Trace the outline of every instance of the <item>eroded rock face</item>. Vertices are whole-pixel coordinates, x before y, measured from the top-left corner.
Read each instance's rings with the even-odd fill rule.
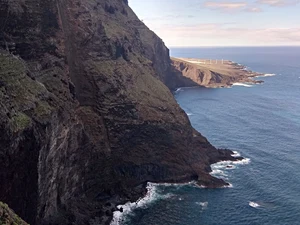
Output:
[[[0,224],[3,225],[11,225],[9,224],[18,225],[29,225],[25,222],[9,208],[8,205],[1,202],[0,203]]]
[[[177,78],[175,83],[175,87],[181,87],[200,86],[210,88],[230,87],[236,82],[256,84],[259,83],[263,83],[263,81],[253,80],[254,77],[263,75],[263,74],[255,72],[248,70],[245,66],[226,60],[224,64],[209,64],[209,60],[207,60],[207,64],[200,63],[196,63],[198,59],[172,58],[172,65],[174,70],[173,77]],[[189,84],[191,80],[193,83]]]
[[[231,158],[230,152],[217,150],[199,133],[192,128],[188,118],[176,102],[166,84],[172,89],[172,69],[168,50],[160,39],[139,20],[123,0],[95,1],[73,0],[0,0],[0,95],[0,199],[7,203],[23,218],[31,224],[93,224],[94,220],[102,224],[109,223],[116,205],[131,200],[135,200],[145,193],[144,182],[178,182],[196,179],[202,184],[215,187],[225,183],[208,175],[210,163]]]

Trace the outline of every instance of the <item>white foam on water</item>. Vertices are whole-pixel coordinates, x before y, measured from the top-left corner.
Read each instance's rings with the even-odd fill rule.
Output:
[[[177,93],[183,90],[181,89],[183,88],[177,88],[174,93],[176,94]]]
[[[179,92],[184,91],[184,90],[181,86],[179,89],[178,87],[175,91],[175,94]]]
[[[233,161],[232,164],[239,165],[246,165],[250,163],[251,161],[251,159],[249,158],[244,158],[244,159],[236,161]]]
[[[141,208],[147,208],[149,204],[157,200],[162,199],[166,199],[175,196],[169,193],[167,194],[162,194],[158,193],[157,188],[159,186],[163,186],[167,187],[171,186],[179,188],[188,185],[190,185],[202,188],[207,188],[204,186],[199,186],[196,181],[192,181],[187,183],[154,183],[148,182],[146,187],[147,193],[144,197],[139,199],[135,202],[128,202],[123,205],[118,205],[117,208],[123,211],[115,211],[113,214],[113,218],[110,225],[121,225],[125,222],[128,215],[132,214],[134,209]],[[238,161],[222,161],[211,165],[212,171],[210,174],[220,178],[228,179],[228,175],[225,170],[235,169],[237,165],[241,164],[242,165],[250,163],[250,159],[246,158]],[[203,209],[207,207],[208,202],[199,202],[199,204]],[[230,184],[222,187],[224,188],[231,188],[234,186],[229,183]],[[233,156],[237,157],[241,155],[237,152],[233,152]],[[179,196],[178,200],[181,201],[184,199]]]
[[[250,87],[254,86],[246,83],[242,83],[236,82],[238,83],[233,83],[232,86],[240,86],[249,87]]]
[[[210,174],[215,176],[224,177],[228,177],[228,175],[223,171],[219,169],[213,169],[211,173]]]
[[[211,165],[212,172],[210,172],[210,174],[218,178],[224,179],[224,180],[228,181],[229,176],[228,171],[237,168],[238,165],[246,165],[250,163],[252,161],[248,158],[244,158],[244,159],[236,161],[221,161]],[[238,157],[242,156],[238,152],[234,151],[232,155],[234,157]],[[224,186],[227,187],[229,186]]]
[[[234,153],[230,156],[236,157],[240,157],[241,156],[239,152],[235,151],[232,152]]]
[[[230,182],[229,185],[223,186],[223,188],[233,188],[233,186]]]
[[[182,187],[188,185],[196,185],[196,181],[191,181],[193,182],[183,183],[154,183],[148,182],[147,185],[146,190],[147,188],[147,193],[144,197],[139,199],[135,202],[127,202],[127,203],[123,205],[119,205],[116,207],[120,210],[122,207],[123,212],[117,211],[116,210],[113,214],[113,218],[110,224],[111,225],[121,225],[126,221],[126,217],[131,214],[132,214],[134,209],[141,208],[147,208],[149,204],[150,204],[160,199],[165,199],[172,198],[174,195],[170,193],[166,194],[162,194],[158,193],[157,188],[159,186],[164,186],[169,187],[167,186]],[[183,200],[183,198],[179,198],[179,202]]]
[[[147,185],[147,193],[144,197],[139,199],[135,202],[129,202],[123,205],[120,205],[116,207],[120,210],[122,207],[123,212],[117,211],[116,210],[113,214],[113,218],[110,224],[111,225],[120,225],[125,221],[126,217],[127,216],[132,213],[133,210],[137,208],[145,208],[151,203],[159,199],[164,199],[169,198],[172,196],[171,194],[161,195],[157,193],[157,187],[159,184],[148,182]]]
[[[196,202],[197,205],[200,205],[202,210],[205,210],[208,206],[208,202]]]
[[[192,116],[194,114],[192,113],[187,113],[188,116]]]
[[[178,187],[178,188],[189,185],[193,185],[191,186],[197,185],[197,182],[195,181],[189,181],[191,182],[181,183],[152,183],[152,185],[160,186],[171,187]]]
[[[261,206],[258,204],[258,203],[250,201],[249,204],[250,207],[257,208]]]
[[[263,76],[267,77],[274,76],[277,74],[266,74]]]
[[[265,74],[256,76],[254,77],[267,77],[276,76],[276,74]]]

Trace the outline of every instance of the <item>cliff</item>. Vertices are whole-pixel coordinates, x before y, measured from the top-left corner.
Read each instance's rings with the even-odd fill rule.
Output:
[[[175,77],[168,50],[160,39],[141,22],[130,9],[126,0],[97,0],[93,1],[71,0],[0,0],[0,180],[0,200],[7,203],[24,219],[31,224],[108,224],[117,204],[135,200],[145,194],[145,182],[178,182],[197,180],[199,184],[214,187],[223,186],[225,182],[209,175],[210,164],[223,159],[233,159],[230,151],[217,150],[199,133],[193,129],[187,116],[176,102],[167,86],[171,89],[177,85],[171,77]]]
[[[0,202],[0,224],[3,225],[9,225],[13,224],[14,225],[27,225],[27,223],[25,222],[10,209],[7,204]]]
[[[258,73],[248,70],[243,66],[228,60],[216,62],[212,62],[211,60],[205,60],[185,58],[172,58],[172,64],[174,69],[177,73],[177,76],[180,78],[177,83],[177,87],[185,87],[190,86],[182,79],[188,79],[196,85],[212,88],[225,87],[229,87],[233,84],[238,82],[247,83],[262,83],[263,81],[254,80],[253,77],[258,76],[263,74]]]

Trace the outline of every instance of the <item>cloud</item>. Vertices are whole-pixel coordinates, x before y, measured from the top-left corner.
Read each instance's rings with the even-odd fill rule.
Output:
[[[205,24],[200,24],[188,26],[165,26],[154,30],[169,46],[193,46],[216,45],[220,46],[225,45],[267,45],[290,45],[300,45],[300,27],[288,28],[281,28],[279,27],[263,29],[253,28],[250,29],[242,27],[236,27],[236,24],[209,23]]]
[[[146,21],[163,21],[173,19],[180,19],[193,18],[196,16],[194,15],[186,15],[172,14],[168,14],[166,15],[153,17],[149,17],[141,18],[141,20]]]
[[[222,2],[208,1],[204,3],[204,6],[207,8],[217,10],[226,11],[224,12],[240,10],[246,7],[247,5],[247,3],[245,2]]]
[[[287,6],[296,5],[300,2],[299,0],[257,0],[257,3],[262,4],[263,4],[276,7],[283,7]]]
[[[250,12],[255,13],[262,12],[262,9],[258,7],[249,7],[245,9],[246,12]]]
[[[204,3],[204,7],[214,10],[218,10],[220,11],[229,13],[234,12],[250,12],[255,13],[262,12],[261,8],[250,5],[246,2],[229,2],[211,1],[207,1]]]

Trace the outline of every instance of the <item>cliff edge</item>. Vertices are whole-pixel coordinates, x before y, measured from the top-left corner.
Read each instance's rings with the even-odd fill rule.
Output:
[[[171,58],[173,67],[177,74],[180,79],[178,80],[177,87],[186,87],[188,86],[183,79],[193,81],[196,87],[197,85],[212,88],[229,87],[238,82],[245,83],[261,83],[264,81],[254,80],[254,77],[263,75],[263,74],[251,71],[246,68],[246,67],[228,60],[210,60],[204,59],[182,58]]]
[[[25,222],[9,208],[8,205],[1,202],[0,203],[0,224],[3,225],[29,225]]]
[[[209,175],[210,164],[222,160],[234,159],[230,151],[216,150],[200,133],[193,129],[187,116],[176,102],[170,91],[176,85],[171,79],[174,75],[168,50],[162,41],[139,20],[129,7],[127,0],[98,0],[92,1],[70,0],[0,0],[0,179],[0,200],[9,204],[23,219],[32,224],[109,224],[117,204],[135,200],[145,194],[145,182],[181,182],[195,180],[200,184],[210,187],[219,187],[227,183]]]

